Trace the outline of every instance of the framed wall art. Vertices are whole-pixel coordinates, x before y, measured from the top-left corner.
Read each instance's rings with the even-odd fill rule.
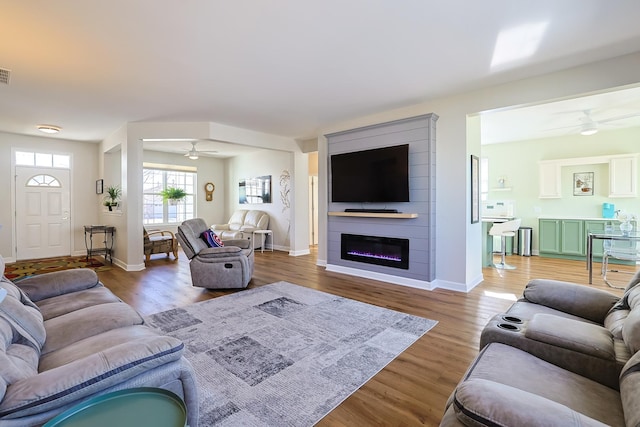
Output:
[[[573,173],[573,196],[594,196],[594,172],[583,172],[579,173]]]

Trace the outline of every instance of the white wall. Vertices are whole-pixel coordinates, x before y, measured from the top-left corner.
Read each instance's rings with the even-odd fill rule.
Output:
[[[270,223],[269,227],[273,232],[274,248],[280,250],[291,250],[291,223],[292,215],[291,208],[286,208],[282,198],[283,184],[280,179],[283,171],[287,171],[293,176],[289,186],[293,181],[294,167],[293,160],[294,154],[289,152],[270,150],[263,150],[255,153],[235,157],[228,160],[226,182],[227,180],[227,196],[225,204],[226,208],[225,223],[236,209],[253,209],[265,211],[270,215]],[[270,174],[272,178],[272,203],[260,204],[239,204],[239,183],[241,179],[251,178]],[[289,195],[291,203],[293,196],[293,189]],[[302,174],[306,173],[306,168]]]
[[[432,112],[439,116],[436,132],[437,150],[436,185],[437,235],[436,286],[462,290],[470,289],[482,280],[481,243],[481,223],[470,224],[469,167],[469,155],[481,155],[479,138],[467,138],[467,116],[479,112],[516,105],[523,105],[579,95],[626,85],[638,84],[640,77],[640,54],[633,54],[541,76],[436,100],[413,106],[359,118],[325,127],[321,132],[325,134]],[[326,215],[321,215],[320,220],[319,264],[326,263]],[[327,167],[320,163],[320,179],[326,193]],[[319,153],[326,157],[326,139],[322,136],[318,140]],[[321,212],[327,213],[326,196],[321,202]]]
[[[71,201],[72,205],[71,220],[72,233],[71,250],[72,254],[86,253],[84,241],[84,225],[96,224],[98,220],[98,214],[101,204],[101,197],[95,193],[95,182],[98,177],[98,160],[99,144],[69,141],[64,139],[18,135],[0,132],[0,190],[0,194],[3,201],[0,205],[0,223],[3,227],[0,231],[0,254],[8,261],[15,261],[15,250],[16,242],[14,232],[14,202],[11,198],[11,190],[14,186],[13,171],[11,167],[13,147],[29,151],[70,154],[72,165],[72,188]]]

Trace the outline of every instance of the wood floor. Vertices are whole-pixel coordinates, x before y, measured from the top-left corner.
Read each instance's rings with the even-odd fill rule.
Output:
[[[550,278],[587,284],[588,275],[584,262],[533,257],[507,256],[507,261],[518,269],[504,271],[491,268],[483,268],[484,282],[467,294],[445,290],[427,291],[329,272],[317,266],[315,254],[292,258],[284,252],[256,252],[256,269],[249,288],[261,286],[278,281],[285,281],[368,303],[436,320],[440,323],[436,326],[321,421],[317,426],[438,426],[446,400],[477,353],[481,329],[491,317],[506,310],[521,293],[529,278]],[[101,280],[121,298],[145,315],[224,295],[230,292],[212,291],[192,287],[186,257],[181,252],[179,261],[169,260],[162,255],[154,255],[144,272],[126,272],[118,268],[99,273]],[[621,291],[608,288],[596,270],[593,287],[609,290],[619,296]],[[629,276],[619,273],[611,277],[623,286]]]

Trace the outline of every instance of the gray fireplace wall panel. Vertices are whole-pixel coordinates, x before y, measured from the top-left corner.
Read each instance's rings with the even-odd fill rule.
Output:
[[[375,208],[396,209],[400,212],[418,214],[417,218],[372,218],[333,216],[328,217],[327,264],[363,270],[429,282],[435,279],[435,126],[437,115],[431,114],[420,116],[327,135],[329,160],[330,155],[404,144],[409,144],[409,172],[410,202],[360,204],[362,203],[333,203],[329,194],[329,211],[343,211],[348,208]],[[341,259],[341,233],[410,239],[409,269],[405,270]]]

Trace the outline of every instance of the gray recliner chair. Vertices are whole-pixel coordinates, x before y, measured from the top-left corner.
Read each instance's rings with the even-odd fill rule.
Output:
[[[176,236],[186,255],[190,260],[190,268],[193,286],[203,287],[209,289],[246,288],[251,279],[254,269],[254,253],[248,240],[226,240],[223,247],[208,247],[204,240],[200,237],[202,233],[209,228],[202,218],[194,218],[183,222],[178,228]]]

